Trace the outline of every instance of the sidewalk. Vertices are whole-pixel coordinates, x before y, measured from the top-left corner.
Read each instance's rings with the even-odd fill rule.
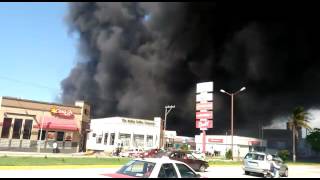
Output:
[[[115,158],[111,156],[100,155],[102,154],[96,154],[90,155],[83,153],[85,152],[73,153],[51,153],[45,152],[41,153],[35,152],[22,152],[4,151],[0,151],[0,157],[3,156],[10,156],[33,157],[65,157],[82,158],[91,158],[89,157],[96,158],[96,157],[103,158]]]

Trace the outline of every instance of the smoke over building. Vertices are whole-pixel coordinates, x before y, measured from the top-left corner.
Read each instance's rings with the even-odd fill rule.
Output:
[[[289,115],[295,106],[302,105],[305,109],[318,107],[320,98],[318,94],[320,87],[316,82],[320,82],[319,39],[319,32],[318,21],[313,21],[314,10],[301,6],[296,10],[298,6],[288,5],[260,4],[224,3],[220,2],[204,3],[141,3],[135,2],[127,3],[92,2],[88,3],[71,3],[67,20],[71,30],[79,34],[79,59],[77,64],[66,79],[61,82],[63,92],[62,99],[66,104],[82,98],[92,105],[93,118],[119,115],[140,118],[151,118],[155,116],[164,116],[164,105],[175,104],[176,108],[168,115],[167,129],[177,130],[178,134],[193,134],[199,132],[195,127],[195,96],[196,82],[214,81],[214,128],[207,132],[224,133],[230,126],[230,97],[218,92],[221,88],[229,92],[234,92],[246,85],[247,90],[235,97],[235,133],[242,135],[258,135],[258,124],[268,125],[275,117]],[[303,14],[299,13],[302,9],[309,11]]]

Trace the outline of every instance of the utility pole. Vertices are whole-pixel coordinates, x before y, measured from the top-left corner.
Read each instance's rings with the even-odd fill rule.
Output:
[[[163,138],[163,149],[165,145],[166,144],[165,137],[166,126],[167,116],[174,107],[175,109],[175,105],[168,105],[166,106],[165,107],[165,116],[164,123]]]
[[[38,143],[38,152],[39,154],[41,150],[39,149],[41,149],[42,139],[43,124],[44,120],[44,111],[42,111],[42,118],[41,122],[40,133]]]

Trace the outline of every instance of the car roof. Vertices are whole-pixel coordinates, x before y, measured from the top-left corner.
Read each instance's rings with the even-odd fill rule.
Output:
[[[253,154],[266,155],[267,155],[267,153],[261,152],[249,152],[248,155],[249,153]]]

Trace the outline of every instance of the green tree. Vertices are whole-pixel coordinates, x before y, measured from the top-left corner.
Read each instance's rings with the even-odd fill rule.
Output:
[[[288,124],[289,122],[289,127],[292,131],[292,136],[293,150],[292,155],[293,153],[293,162],[297,161],[296,160],[296,150],[295,143],[296,145],[296,140],[298,140],[298,133],[297,133],[300,128],[305,128],[309,130],[312,128],[308,125],[308,124],[311,118],[310,114],[309,113],[305,111],[303,107],[299,106],[294,109],[292,114],[289,119]]]
[[[277,151],[279,152],[277,153],[280,158],[284,161],[287,161],[289,157],[289,153],[290,154],[288,150],[284,149],[284,150]]]
[[[312,130],[314,131],[309,132],[311,133],[307,135],[306,139],[309,144],[310,144],[312,149],[317,152],[320,152],[320,129],[316,128],[314,129]]]
[[[225,154],[226,159],[229,159],[227,160],[232,159],[232,152],[230,148]]]

